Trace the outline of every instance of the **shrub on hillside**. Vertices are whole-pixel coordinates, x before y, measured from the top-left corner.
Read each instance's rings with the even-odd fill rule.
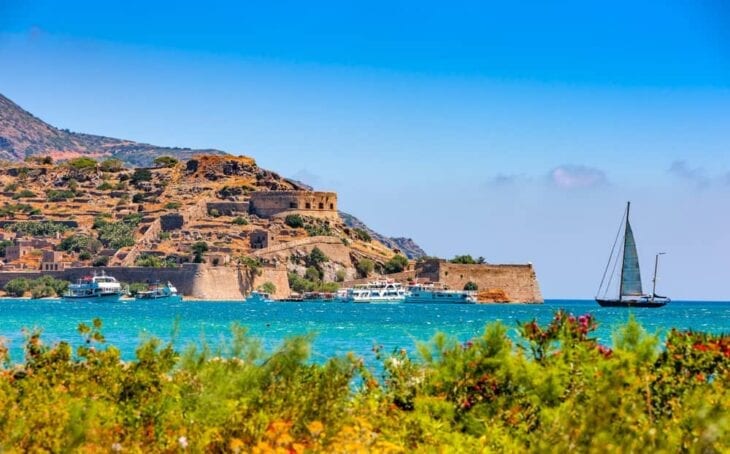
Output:
[[[356,269],[360,277],[365,278],[369,276],[374,270],[374,262],[369,259],[360,259],[356,265]]]
[[[305,224],[302,216],[297,214],[293,214],[291,215],[287,215],[285,218],[285,224],[290,227],[293,228],[303,228]]]
[[[360,228],[355,228],[352,230],[355,238],[362,241],[367,242],[371,242],[372,238],[370,234],[366,231]]]
[[[48,237],[56,236],[56,234],[63,233],[69,229],[67,226],[61,223],[50,221],[43,221],[39,222],[33,221],[23,221],[5,225],[7,226],[3,227],[7,230],[22,234],[27,236]]]
[[[139,182],[152,181],[152,172],[147,169],[136,169],[132,175],[130,180],[133,184]]]
[[[111,158],[105,160],[100,163],[99,167],[102,172],[118,172],[124,169],[124,163],[120,160],[115,158]]]
[[[258,291],[260,291],[271,295],[276,293],[276,287],[272,282],[268,281],[267,281],[258,288]]]
[[[173,167],[178,164],[179,160],[170,156],[161,156],[156,158],[153,161],[156,167]]]
[[[387,262],[386,262],[384,270],[386,274],[398,273],[404,271],[407,267],[409,263],[408,259],[404,255],[397,254]]]
[[[13,195],[13,199],[17,199],[15,200],[26,198],[34,198],[37,196],[34,192],[27,189],[24,189],[19,192]]]
[[[97,161],[91,158],[85,157],[79,157],[68,161],[67,165],[72,168],[80,171],[91,170],[95,169],[97,165]]]

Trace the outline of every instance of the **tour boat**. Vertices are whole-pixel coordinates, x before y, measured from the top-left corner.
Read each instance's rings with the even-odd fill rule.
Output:
[[[659,256],[665,253],[656,253],[653,280],[652,294],[645,294],[642,289],[642,283],[636,244],[629,220],[630,206],[629,201],[622,221],[622,226],[617,235],[595,299],[603,307],[640,307],[655,308],[664,306],[671,301],[668,297],[657,295],[656,291]],[[612,284],[614,271],[620,259],[621,264],[618,295],[612,297],[607,295]],[[617,243],[623,230],[622,248],[618,251],[619,255],[614,258]],[[613,265],[612,271],[609,276],[609,268]]]
[[[447,286],[443,284],[433,283],[428,284],[416,284],[408,287],[408,295],[405,300],[406,303],[467,304],[476,304],[476,299],[473,292],[449,290]]]
[[[112,276],[106,276],[103,272],[99,275],[87,276],[79,280],[74,284],[70,284],[68,290],[63,296],[63,300],[84,300],[97,301],[118,302],[123,293],[121,284]]]
[[[400,283],[389,280],[380,280],[361,285],[356,285],[355,287],[348,289],[345,299],[346,302],[361,303],[399,303],[404,301],[407,295],[406,291]]]
[[[165,285],[160,285],[158,282],[150,286],[148,290],[144,291],[140,291],[135,295],[135,299],[140,300],[152,300],[163,299],[167,301],[182,301],[182,296],[178,294],[177,288],[168,281]]]

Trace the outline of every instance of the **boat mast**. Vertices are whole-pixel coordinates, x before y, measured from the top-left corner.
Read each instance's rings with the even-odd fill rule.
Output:
[[[624,273],[624,264],[626,245],[626,239],[627,241],[626,233],[628,229],[629,222],[630,204],[630,200],[627,204],[625,220],[624,233],[624,246],[622,250],[621,257],[622,262],[621,265],[620,286],[619,295],[619,301],[621,300],[623,295]]]
[[[657,274],[659,256],[666,254],[663,252],[661,252],[656,254],[655,261],[655,265],[653,279],[653,284],[652,297],[653,299],[656,295]]]

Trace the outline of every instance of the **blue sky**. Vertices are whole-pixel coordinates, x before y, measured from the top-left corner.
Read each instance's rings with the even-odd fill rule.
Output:
[[[340,205],[385,234],[411,236],[430,253],[448,257],[462,253],[485,256],[491,262],[534,262],[546,297],[591,297],[596,289],[626,200],[633,200],[633,223],[647,282],[654,251],[667,250],[660,288],[675,298],[730,299],[730,60],[730,8],[721,1],[598,2],[368,2],[358,6],[351,2],[103,2],[0,1],[0,92],[46,121],[60,127],[170,146],[211,147],[255,157],[260,165],[340,193]]]

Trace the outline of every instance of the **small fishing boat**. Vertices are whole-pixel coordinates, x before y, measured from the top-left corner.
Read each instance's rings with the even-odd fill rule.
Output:
[[[252,303],[263,302],[274,302],[270,294],[265,292],[259,291],[252,291],[246,299],[246,302]]]
[[[358,285],[347,290],[345,301],[355,303],[400,303],[404,301],[407,295],[406,291],[401,284],[392,280],[379,280],[362,285]]]
[[[81,278],[75,284],[70,284],[68,290],[63,296],[63,300],[85,300],[97,302],[118,302],[123,293],[121,284],[112,276],[108,276],[103,272],[99,275],[95,274]]]
[[[167,301],[182,301],[182,296],[178,294],[177,288],[168,281],[165,285],[160,285],[159,281],[154,284],[150,285],[149,289],[145,291],[140,291],[135,295],[135,299],[140,300],[154,300],[163,299]]]
[[[416,284],[408,286],[408,294],[405,300],[406,303],[441,304],[476,304],[476,299],[473,292],[450,290],[446,285],[438,283],[429,283],[427,284]]]
[[[637,249],[629,219],[630,209],[630,202],[628,202],[621,225],[615,241],[598,290],[596,298],[597,303],[603,307],[638,307],[655,308],[664,306],[671,301],[668,297],[658,295],[656,291],[659,257],[665,253],[656,254],[655,261],[652,293],[646,295],[643,291]],[[620,271],[618,295],[609,296],[608,293],[611,289],[616,267],[620,261]],[[616,247],[623,231],[622,247],[617,252]]]

